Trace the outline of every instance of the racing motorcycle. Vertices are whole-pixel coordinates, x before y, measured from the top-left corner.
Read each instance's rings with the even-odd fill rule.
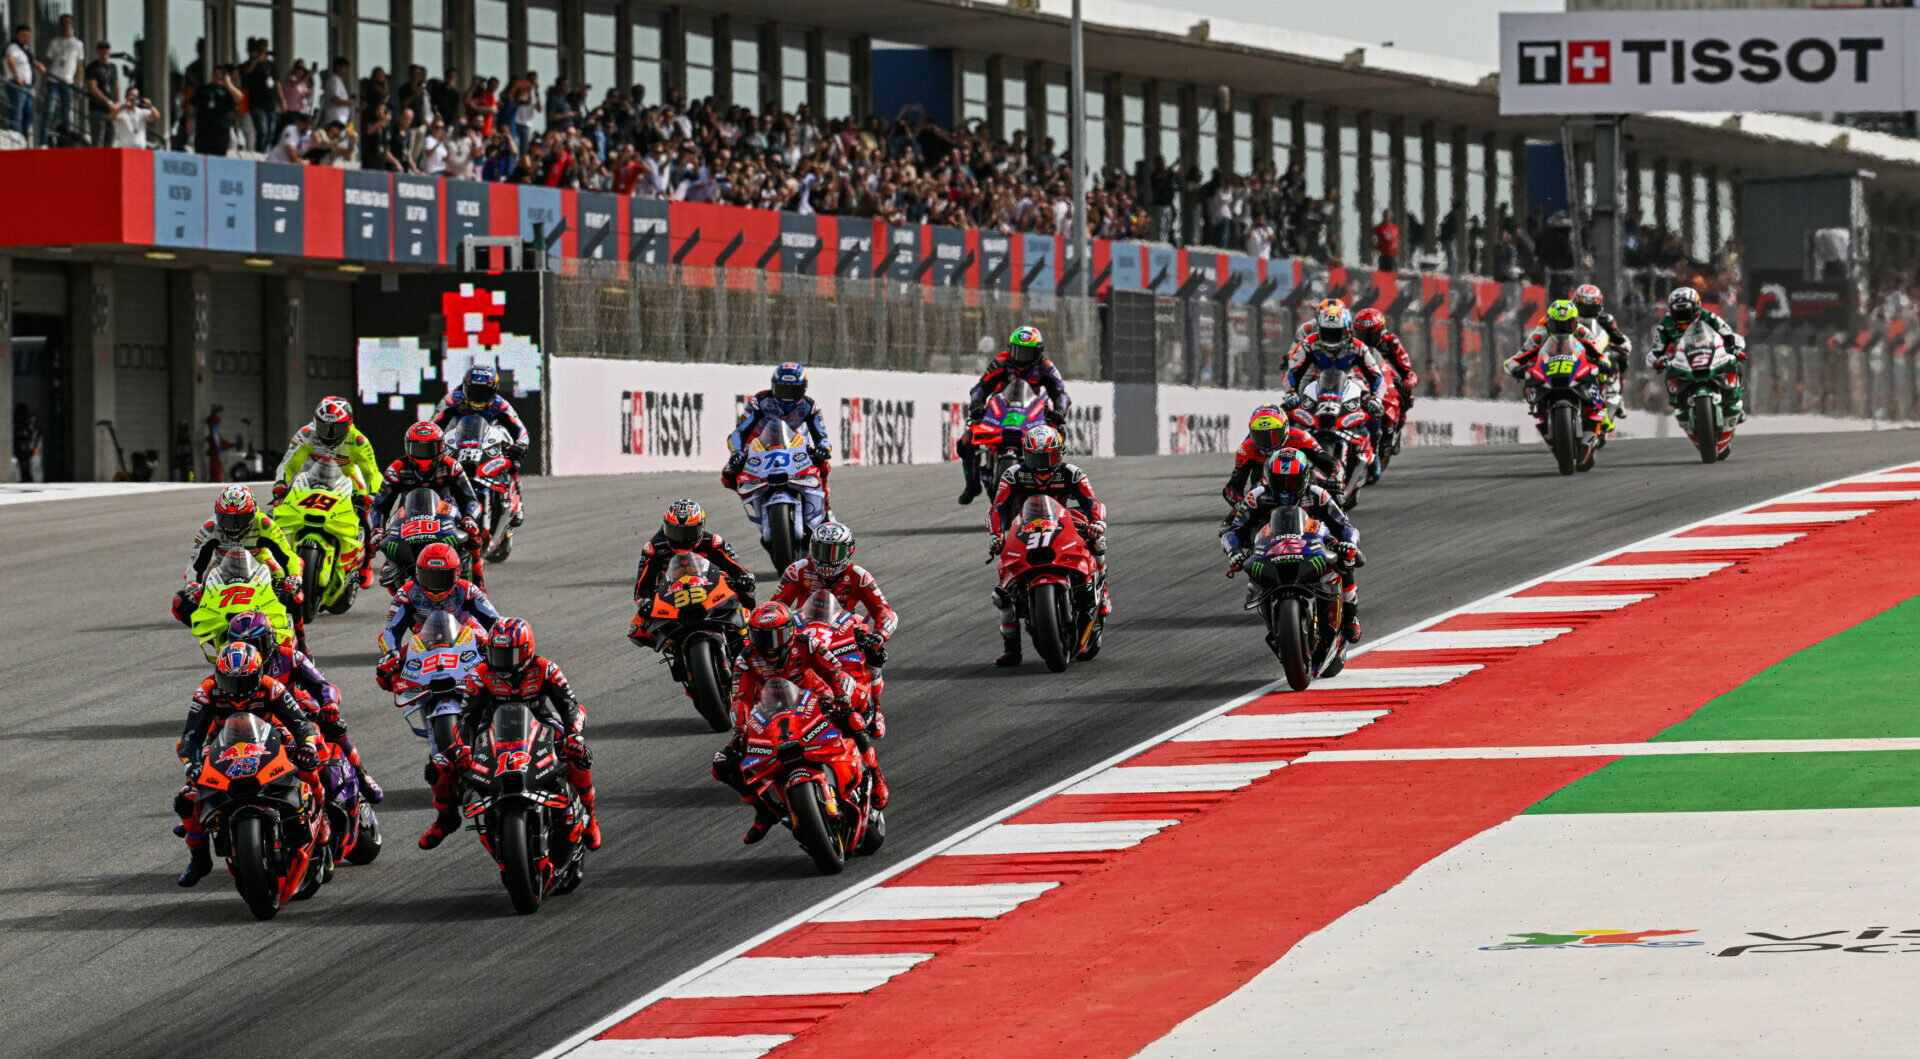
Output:
[[[287,754],[288,734],[257,714],[240,711],[227,719],[205,752],[195,780],[195,807],[215,854],[224,858],[240,895],[256,919],[273,919],[286,901],[308,898],[332,876],[335,848],[328,835],[329,821]]]
[[[301,620],[312,621],[322,608],[335,615],[349,611],[357,595],[362,548],[360,521],[355,505],[355,489],[338,464],[314,459],[294,477],[287,491],[272,513],[273,520],[282,527],[302,562],[304,586]]]
[[[1575,335],[1550,335],[1525,373],[1526,389],[1536,422],[1541,425],[1562,476],[1590,470],[1603,435],[1598,422],[1587,410],[1600,405],[1600,367],[1589,345]]]
[[[460,520],[453,513],[451,504],[430,488],[421,485],[408,493],[400,509],[388,522],[382,533],[381,550],[387,561],[379,575],[379,583],[391,593],[396,593],[413,575],[414,563],[419,553],[432,543],[445,543],[451,546],[460,558],[462,578],[474,579],[474,564],[467,535],[460,527]]]
[[[481,843],[496,862],[515,911],[523,915],[537,912],[546,895],[570,893],[582,882],[588,818],[587,808],[570,786],[554,730],[541,720],[530,702],[511,700],[501,703],[472,745],[474,768],[462,775],[463,815],[473,821]]]
[[[295,639],[291,616],[275,588],[275,579],[271,571],[246,548],[221,544],[203,582],[191,582],[179,592],[174,613],[181,616],[199,642],[207,661],[211,663],[225,638],[229,621],[242,611],[257,610],[267,615],[280,643],[293,643]]]
[[[824,644],[827,651],[855,681],[854,714],[868,719],[869,726],[878,720],[877,708],[885,682],[878,669],[884,663],[884,649],[878,635],[862,617],[842,606],[830,591],[822,589],[814,592],[798,611],[798,618],[805,631],[815,634]],[[873,735],[882,737],[885,731],[876,729]]]
[[[401,651],[382,663],[376,680],[393,693],[396,707],[401,709],[409,727],[417,736],[428,739],[433,752],[441,752],[450,747],[465,703],[461,690],[481,659],[481,645],[474,626],[457,622],[445,612],[436,612],[427,618],[404,645]]]
[[[326,807],[334,861],[362,865],[372,863],[382,851],[383,839],[379,821],[373,805],[362,796],[358,770],[338,745],[329,743],[330,757],[320,765],[319,772],[327,796]]]
[[[1669,392],[1680,396],[1676,416],[1704,463],[1714,463],[1728,458],[1735,428],[1726,410],[1734,387],[1739,384],[1737,359],[1719,333],[1698,319],[1668,350],[1662,360]]]
[[[1368,430],[1369,415],[1365,408],[1367,390],[1362,380],[1339,368],[1328,368],[1301,388],[1291,413],[1295,423],[1313,435],[1330,457],[1335,469],[1331,476],[1316,471],[1316,478],[1339,502],[1344,510],[1356,508],[1360,491],[1367,479],[1367,470],[1373,461],[1373,449]]]
[[[975,447],[978,479],[989,491],[1008,467],[1020,461],[1025,434],[1035,426],[1047,424],[1051,410],[1046,394],[1028,385],[1024,380],[1016,379],[987,399],[981,418],[970,426],[968,438]]]
[[[650,603],[643,602],[632,623],[636,630],[644,629],[664,660],[675,664],[675,671],[695,707],[714,732],[726,732],[731,726],[732,664],[743,646],[745,611],[742,601],[724,575],[698,554],[675,554],[668,562]]]
[[[1342,580],[1323,525],[1293,504],[1278,507],[1254,539],[1251,556],[1244,566],[1250,582],[1244,609],[1258,610],[1267,628],[1266,642],[1280,661],[1290,688],[1305,691],[1315,678],[1335,676],[1344,666],[1347,644],[1343,635],[1343,609]]]
[[[883,811],[871,806],[872,779],[855,744],[826,717],[815,694],[780,678],[767,681],[747,723],[742,775],[748,789],[768,809],[784,821],[822,874],[839,874],[848,856],[877,852],[886,837]]]
[[[1017,523],[1006,533],[999,554],[999,589],[1010,598],[1037,651],[1051,672],[1063,672],[1073,660],[1089,661],[1099,654],[1103,625],[1099,607],[1104,579],[1079,528],[1079,520],[1057,500],[1047,495],[1028,498]]]
[[[825,518],[825,493],[820,472],[809,453],[805,441],[786,421],[774,419],[762,424],[748,448],[746,461],[738,475],[736,488],[750,521],[759,529],[763,546],[777,571],[783,571],[804,553],[814,527]]]
[[[461,464],[481,500],[479,520],[483,560],[490,562],[503,562],[510,556],[512,548],[513,520],[521,511],[520,483],[507,451],[512,439],[504,428],[477,414],[461,416],[446,434],[446,448]]]

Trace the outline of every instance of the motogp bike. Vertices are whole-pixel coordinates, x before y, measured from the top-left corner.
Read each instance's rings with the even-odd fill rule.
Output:
[[[748,719],[742,773],[747,788],[767,809],[782,819],[822,874],[839,874],[848,856],[877,852],[886,837],[884,813],[871,805],[873,782],[852,739],[842,733],[824,713],[816,695],[782,679],[768,680]]]
[[[1105,581],[1080,528],[1085,518],[1049,496],[1033,496],[1024,503],[1019,520],[1005,535],[999,554],[998,587],[1010,599],[1036,650],[1050,671],[1063,672],[1073,660],[1090,661],[1100,652],[1103,627],[1100,604]]]
[[[671,665],[698,712],[714,732],[725,732],[731,727],[732,663],[738,656],[743,643],[745,616],[742,600],[725,576],[698,554],[675,554],[669,561],[650,601],[643,601],[633,620],[634,629],[647,631],[651,643]]]

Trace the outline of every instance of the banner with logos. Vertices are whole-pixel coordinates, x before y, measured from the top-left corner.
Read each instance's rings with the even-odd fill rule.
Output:
[[[1886,112],[1920,109],[1920,59],[1910,53],[1920,46],[1920,32],[1910,11],[1817,9],[1533,13],[1500,14],[1500,109],[1502,114],[1642,113],[1655,111]]]

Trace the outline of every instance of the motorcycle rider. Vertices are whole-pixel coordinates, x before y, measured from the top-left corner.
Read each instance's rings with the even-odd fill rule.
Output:
[[[1324,298],[1314,303],[1306,315],[1306,319],[1297,326],[1294,337],[1295,344],[1311,341],[1316,331],[1318,319],[1322,313],[1329,310],[1346,308],[1344,301],[1338,298]]]
[[[1056,427],[1062,426],[1071,403],[1061,372],[1045,355],[1044,338],[1037,327],[1023,325],[1009,335],[1005,348],[997,353],[987,370],[970,391],[966,428],[956,443],[956,452],[964,475],[965,489],[957,501],[963,505],[970,504],[982,491],[977,458],[977,447],[969,441],[972,426],[982,419],[988,399],[1017,379],[1047,393],[1049,406],[1046,414],[1048,423]]]
[[[832,443],[825,425],[824,416],[816,401],[807,395],[808,381],[804,366],[793,361],[779,364],[772,374],[770,387],[749,397],[729,440],[730,455],[720,478],[729,491],[736,489],[738,476],[748,459],[748,449],[760,428],[772,420],[783,421],[806,438],[808,455],[820,472],[823,495],[830,497],[828,481],[832,456]]]
[[[304,625],[298,605],[302,597],[302,562],[277,524],[257,506],[249,488],[230,484],[216,497],[213,516],[196,532],[184,578],[187,584],[174,598],[173,614],[181,623],[190,625],[200,597],[201,585],[219,547],[240,547],[248,551],[275,575],[274,591],[289,613],[298,643],[304,645]]]
[[[1301,450],[1323,473],[1333,474],[1335,468],[1331,458],[1312,434],[1291,424],[1285,411],[1276,404],[1264,404],[1256,407],[1250,417],[1248,435],[1237,451],[1233,469],[1222,492],[1223,498],[1232,506],[1242,499],[1257,471],[1263,470],[1273,453],[1282,448]]]
[[[882,671],[886,656],[885,644],[898,628],[898,619],[870,572],[852,562],[856,539],[847,525],[829,521],[817,527],[810,544],[808,556],[788,566],[771,601],[796,609],[817,591],[828,591],[845,610],[865,609],[870,627],[855,633],[856,642],[865,650],[876,709],[883,685]]]
[[[1543,320],[1520,351],[1503,363],[1504,370],[1514,378],[1525,378],[1548,340],[1561,336],[1573,336],[1584,347],[1586,354],[1597,365],[1604,367],[1606,359],[1594,345],[1587,329],[1581,324],[1577,308],[1571,301],[1562,299],[1549,304]],[[1588,420],[1603,420],[1605,407],[1600,386],[1590,386],[1584,392],[1587,404]],[[1530,407],[1534,402],[1535,388],[1530,382],[1524,390]],[[1546,423],[1536,415],[1536,428],[1544,438],[1547,430]]]
[[[304,712],[314,719],[325,740],[338,746],[355,768],[361,794],[376,805],[383,800],[384,791],[367,771],[349,733],[340,710],[341,692],[322,673],[309,655],[291,645],[279,643],[268,615],[258,611],[244,611],[233,616],[227,627],[227,641],[252,645],[263,659],[265,675],[287,686]]]
[[[1074,464],[1064,462],[1064,444],[1057,429],[1045,426],[1028,431],[1023,442],[1022,462],[1009,467],[998,480],[989,519],[991,555],[998,555],[1026,500],[1038,495],[1050,495],[1078,510],[1077,528],[1085,540],[1101,576],[1100,617],[1111,615],[1111,596],[1104,579],[1107,568],[1106,509],[1094,492],[1089,476]],[[1005,667],[1021,664],[1022,644],[1014,600],[996,585],[991,599],[998,612],[1003,651],[994,664]]]
[[[1401,413],[1403,420],[1412,407],[1419,381],[1409,353],[1397,334],[1388,329],[1385,316],[1378,308],[1366,308],[1354,315],[1353,333],[1355,337],[1373,351],[1381,362],[1392,369],[1394,384],[1399,396]]]
[[[194,692],[177,750],[184,762],[186,782],[174,800],[173,808],[182,821],[181,831],[190,855],[189,864],[176,880],[181,887],[192,887],[211,871],[211,858],[195,802],[195,780],[202,768],[202,754],[210,733],[239,711],[256,713],[286,729],[293,737],[286,751],[299,775],[316,797],[323,797],[317,770],[322,749],[320,735],[297,704],[286,685],[266,675],[264,661],[251,643],[229,643],[219,650],[212,675],[204,679]]]
[[[478,731],[490,724],[494,710],[505,701],[526,701],[560,735],[559,752],[568,765],[568,781],[587,811],[586,839],[589,850],[598,850],[602,843],[591,770],[592,756],[584,737],[585,714],[563,672],[553,661],[536,653],[534,634],[529,621],[507,616],[495,623],[485,638],[484,658],[466,680],[462,723],[455,726],[452,744],[446,755],[453,769],[441,771],[432,790],[437,818],[417,842],[422,849],[433,849],[460,827],[461,815],[456,784],[459,773],[473,768],[472,752],[460,730]]]
[[[723,573],[749,610],[754,604],[756,580],[727,542],[717,534],[708,531],[706,514],[698,502],[690,498],[680,498],[670,503],[663,515],[661,527],[643,547],[634,582],[634,601],[637,606],[646,605],[658,589],[658,582],[672,556],[676,554],[696,554],[709,561]],[[650,636],[642,629],[637,627],[628,634],[639,645],[650,646]],[[673,664],[676,680],[685,679],[676,660]]]
[[[530,435],[511,403],[498,392],[498,370],[492,366],[475,363],[469,366],[460,387],[449,392],[439,405],[432,422],[444,432],[460,417],[471,414],[503,427],[510,436],[504,452],[512,462],[517,489],[521,463],[531,444]],[[513,514],[509,528],[516,528],[523,523],[525,500],[522,494],[521,510]]]
[[[747,788],[741,770],[750,716],[767,681],[781,678],[830,700],[825,712],[854,741],[874,778],[873,807],[885,808],[890,795],[863,719],[851,713],[852,697],[857,687],[853,677],[842,669],[822,639],[801,633],[799,618],[786,604],[770,601],[757,607],[749,617],[746,649],[734,664],[733,735],[728,744],[714,755],[711,766],[713,778],[735,790],[756,811],[755,819],[743,838],[745,844],[757,843],[778,818]]]
[[[1360,642],[1362,631],[1358,616],[1358,593],[1354,570],[1365,562],[1358,548],[1359,533],[1329,492],[1312,481],[1312,472],[1303,454],[1291,449],[1281,449],[1269,461],[1266,482],[1253,488],[1236,508],[1234,516],[1220,537],[1223,550],[1230,558],[1228,577],[1239,571],[1252,556],[1253,540],[1279,506],[1295,505],[1333,531],[1333,548],[1341,570],[1345,638],[1351,643]]]
[[[477,495],[459,462],[445,452],[443,430],[435,423],[423,421],[410,425],[403,438],[403,457],[391,462],[386,469],[382,486],[372,503],[371,522],[374,533],[369,546],[377,546],[394,504],[415,488],[426,487],[437,493],[454,505],[477,579],[484,583],[478,529],[479,504]]]
[[[380,669],[390,675],[400,661],[400,650],[409,637],[430,614],[443,611],[462,623],[477,623],[482,629],[491,630],[501,617],[482,588],[459,576],[460,566],[459,558],[450,546],[437,541],[422,549],[416,563],[414,577],[399,588],[392,600],[384,628],[375,642],[386,654],[379,664]]]
[[[276,471],[272,497],[276,505],[283,499],[293,479],[311,459],[339,465],[354,487],[354,504],[360,523],[362,542],[370,540],[373,531],[369,516],[375,484],[382,481],[382,472],[371,443],[352,421],[351,405],[339,397],[327,396],[317,405],[312,420],[297,431],[290,440],[288,451]],[[371,561],[373,548],[365,547],[359,572],[362,588],[371,586]]]
[[[1652,369],[1664,371],[1665,362],[1686,332],[1698,321],[1702,321],[1722,338],[1729,352],[1742,364],[1747,360],[1746,341],[1719,315],[1703,308],[1699,292],[1691,287],[1684,286],[1673,289],[1668,298],[1668,309],[1656,326],[1653,345],[1647,351],[1647,363]],[[1744,404],[1744,389],[1736,372],[1728,379],[1730,388],[1728,418],[1730,424],[1735,425],[1745,421]],[[1669,386],[1666,393],[1670,408],[1677,413],[1680,407],[1681,392]]]
[[[1309,337],[1296,343],[1289,352],[1285,376],[1288,395],[1282,405],[1289,410],[1301,403],[1300,388],[1304,374],[1310,369],[1317,372],[1333,369],[1360,374],[1367,389],[1363,402],[1368,415],[1368,436],[1375,450],[1373,468],[1377,476],[1379,439],[1384,411],[1385,373],[1372,349],[1355,338],[1353,315],[1337,301],[1333,306],[1322,310]]]

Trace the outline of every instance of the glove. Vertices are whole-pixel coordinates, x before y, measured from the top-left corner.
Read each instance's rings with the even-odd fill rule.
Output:
[[[184,818],[192,815],[195,807],[195,787],[190,781],[178,791],[174,797],[172,805],[175,815]]]
[[[747,457],[744,451],[735,451],[729,455],[726,467],[727,472],[737,474],[745,465]]]
[[[276,591],[295,602],[301,602],[302,579],[298,576],[289,575],[280,579],[276,584]]]
[[[1244,567],[1245,563],[1251,555],[1251,549],[1241,548],[1231,553],[1229,557],[1229,568],[1226,577],[1231,578]]]
[[[282,481],[276,481],[272,488],[272,501],[276,504],[280,503],[284,498],[288,491],[288,487],[286,483]]]
[[[1044,413],[1045,420],[1050,425],[1056,427],[1062,426],[1065,422],[1065,418],[1063,414],[1049,407]]]
[[[720,478],[723,487],[731,491],[737,489],[738,477],[736,472],[730,467],[722,471]]]
[[[836,693],[831,700],[834,709],[843,713],[851,709],[851,700],[850,696],[844,693]]]
[[[197,754],[186,760],[183,764],[185,778],[188,790],[192,789],[193,782],[201,770],[203,764]]]
[[[401,661],[398,652],[386,654],[377,664],[375,677],[376,683],[382,690],[393,691],[393,679],[399,668]]]
[[[864,648],[870,648],[878,646],[885,640],[877,631],[863,629],[856,632],[854,637],[857,644]]]
[[[1222,493],[1223,500],[1230,505],[1238,505],[1242,495],[1234,489],[1232,485],[1223,486]]]
[[[1341,541],[1335,543],[1335,549],[1342,563],[1349,566],[1359,566],[1363,561],[1357,546],[1349,542]]]
[[[338,728],[344,729],[339,707],[337,703],[328,703],[321,706],[317,712],[317,716],[321,723]]]
[[[989,550],[990,556],[998,556],[1004,547],[1005,539],[1005,534],[994,534],[990,543]]]
[[[1519,378],[1522,373],[1521,365],[1517,357],[1511,358],[1503,362],[1503,369],[1510,377]]]
[[[578,732],[574,732],[567,735],[563,741],[561,748],[563,756],[573,765],[582,769],[591,768],[591,755],[582,735]]]
[[[526,446],[516,443],[506,446],[505,453],[511,460],[517,464],[522,461],[527,451]]]
[[[458,523],[460,530],[470,536],[477,536],[479,528],[476,520],[471,516],[462,516]]]
[[[1363,406],[1370,416],[1377,419],[1383,415],[1384,405],[1380,398],[1369,396],[1363,401]]]
[[[304,772],[314,771],[318,767],[319,761],[318,747],[311,743],[299,743],[289,751],[289,758],[297,770]]]
[[[970,423],[976,423],[984,416],[984,404],[969,404],[966,412],[967,418]]]
[[[752,573],[743,573],[734,579],[735,587],[743,602],[751,609],[755,601],[757,586],[757,581]]]
[[[472,771],[475,767],[471,748],[464,743],[457,743],[445,754],[449,764],[462,771]]]
[[[819,447],[809,447],[807,450],[809,457],[816,465],[825,463],[829,460],[830,454],[826,449]]]

